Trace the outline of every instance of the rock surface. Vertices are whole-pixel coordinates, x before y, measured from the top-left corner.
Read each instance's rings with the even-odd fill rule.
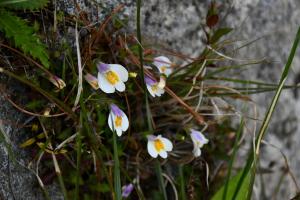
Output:
[[[227,24],[235,27],[235,36],[240,39],[251,40],[261,38],[253,44],[238,53],[237,58],[241,58],[250,59],[266,57],[272,63],[265,63],[249,69],[240,74],[246,79],[259,80],[271,83],[278,83],[282,71],[286,62],[295,36],[300,23],[300,2],[296,0],[291,0],[283,1],[279,0],[257,1],[235,1],[233,12],[226,20]],[[300,118],[298,114],[300,102],[299,96],[297,90],[285,90],[281,95],[279,102],[268,129],[265,139],[269,144],[262,147],[262,153],[260,161],[260,167],[272,171],[272,173],[265,173],[262,177],[258,176],[256,182],[255,193],[256,199],[269,199],[273,198],[282,199],[290,199],[296,195],[296,187],[290,175],[284,173],[285,163],[284,159],[279,150],[279,148],[289,161],[289,166],[296,180],[300,181],[300,173],[299,168],[300,162],[299,151],[300,133],[299,124]],[[263,117],[266,109],[270,103],[274,93],[264,93],[251,96],[256,104],[260,120]],[[292,64],[292,69],[289,74],[287,84],[299,84],[300,60],[300,49],[298,48]],[[281,175],[283,177],[279,191],[273,197],[275,189],[280,182]],[[265,188],[265,192],[262,191],[262,181]],[[276,148],[272,147],[274,144]]]
[[[27,151],[20,149],[18,146],[28,138],[28,133],[24,132],[23,125],[28,118],[27,118],[18,111],[2,97],[0,97],[0,129],[3,134],[0,134],[0,200],[27,200],[44,199],[43,193],[41,191],[38,184],[37,179],[33,172],[26,167],[30,161],[30,157]],[[25,92],[24,88],[14,80],[1,76],[0,79],[1,88],[4,83],[9,94],[18,94],[20,95]],[[59,199],[63,199],[56,184],[47,186],[47,189],[50,194],[51,198],[59,200]]]
[[[223,18],[228,11],[227,17],[220,23],[235,28],[234,33],[229,37],[246,41],[261,38],[250,46],[243,49],[233,56],[238,59],[255,59],[265,57],[275,62],[262,64],[240,73],[239,75],[247,79],[260,80],[272,83],[279,81],[280,74],[287,59],[292,42],[300,22],[300,2],[296,0],[235,0],[230,3],[218,3]],[[192,0],[174,0],[170,1],[148,0],[143,2],[142,13],[142,24],[143,34],[163,42],[172,49],[192,57],[198,55],[204,47],[202,41],[203,33],[201,26],[205,21],[208,3]],[[299,95],[297,91],[288,90],[283,92],[265,140],[279,147],[288,158],[291,170],[296,178],[300,180],[300,172],[297,168],[300,164],[300,157],[298,149],[300,141],[300,131],[298,126],[300,118],[297,114],[300,109]],[[41,194],[36,189],[37,183],[34,175],[20,165],[9,162],[5,147],[1,142],[0,147],[0,199],[42,199]],[[262,149],[261,167],[273,170],[273,174],[263,174],[264,185],[266,193],[261,192],[262,182],[257,178],[254,199],[272,199],[272,194],[279,181],[284,163],[282,156],[278,150],[266,144]],[[128,16],[131,29],[135,31],[135,3],[131,0],[97,0],[100,2],[99,15],[100,20],[115,7],[121,3],[125,5],[123,15]],[[13,144],[13,148],[17,155],[17,159],[24,165],[28,164],[28,158],[25,152],[21,151],[17,146],[22,131],[6,124],[2,126],[4,131]],[[1,98],[0,119],[5,120],[19,121],[25,119]],[[294,196],[296,189],[290,177],[286,175],[277,195],[277,199],[287,199]],[[259,111],[259,118],[262,118],[272,98],[273,92],[252,96]],[[288,81],[291,84],[298,83],[300,71],[300,56],[299,49],[293,63],[293,69],[290,73]],[[65,1],[58,5],[60,9],[64,9],[70,13],[74,12],[74,6],[71,1]],[[82,9],[91,12],[96,12],[87,1],[82,0],[78,2]],[[59,195],[52,199],[62,199]],[[275,163],[272,168],[270,163]]]

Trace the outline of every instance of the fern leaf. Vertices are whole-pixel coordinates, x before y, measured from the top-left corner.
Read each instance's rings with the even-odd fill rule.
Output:
[[[47,68],[49,67],[49,57],[46,50],[45,45],[41,43],[37,35],[34,34],[34,29],[26,24],[25,21],[18,17],[13,15],[9,12],[4,10],[0,10],[0,30],[4,32],[5,32],[7,38],[8,38],[14,41],[15,46],[21,49],[24,53],[29,54],[34,58],[37,59]]]
[[[0,6],[9,7],[7,8],[16,9],[31,9],[29,10],[37,9],[41,8],[47,5],[48,1],[49,0],[0,0]]]

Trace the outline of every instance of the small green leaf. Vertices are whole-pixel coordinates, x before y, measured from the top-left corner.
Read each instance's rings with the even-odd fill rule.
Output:
[[[217,42],[220,38],[229,33],[234,29],[231,28],[221,28],[217,30],[216,31],[212,37],[211,36],[210,43],[212,44]]]

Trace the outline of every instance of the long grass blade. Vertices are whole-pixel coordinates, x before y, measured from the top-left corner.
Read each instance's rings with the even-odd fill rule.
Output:
[[[239,146],[238,145],[240,138],[241,138],[244,125],[244,120],[242,117],[239,128],[237,132],[232,155],[230,159],[228,170],[227,176],[226,180],[223,194],[222,199],[223,200],[227,200],[227,194],[229,186],[229,182],[231,177],[232,169],[234,162],[237,151]]]
[[[83,131],[82,126],[83,128],[83,113],[80,113],[80,121],[78,133],[76,137],[77,154],[76,169],[76,174],[75,191],[75,200],[78,200],[79,198],[79,188],[81,176],[80,169],[81,160],[81,156],[82,148],[81,150],[82,145],[81,136],[81,132]],[[81,96],[80,102],[81,101],[83,101]]]
[[[179,167],[179,171],[180,185],[180,194],[181,200],[186,200],[185,185],[185,179],[183,173],[183,171],[184,165],[180,165]]]

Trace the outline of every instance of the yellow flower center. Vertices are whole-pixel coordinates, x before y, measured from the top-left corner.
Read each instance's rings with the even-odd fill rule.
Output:
[[[160,68],[163,73],[166,71],[167,67],[165,66],[163,66]]]
[[[108,71],[106,74],[106,78],[109,82],[109,83],[113,85],[117,83],[118,81],[119,83],[119,78],[117,74],[116,73],[112,71]]]
[[[122,117],[118,116],[115,118],[115,126],[118,127],[122,125]]]
[[[156,84],[152,86],[151,87],[152,91],[155,92],[158,90],[157,84]]]
[[[160,141],[162,140],[157,139],[155,140],[154,141],[154,145],[156,150],[159,152],[164,149],[164,144]]]

